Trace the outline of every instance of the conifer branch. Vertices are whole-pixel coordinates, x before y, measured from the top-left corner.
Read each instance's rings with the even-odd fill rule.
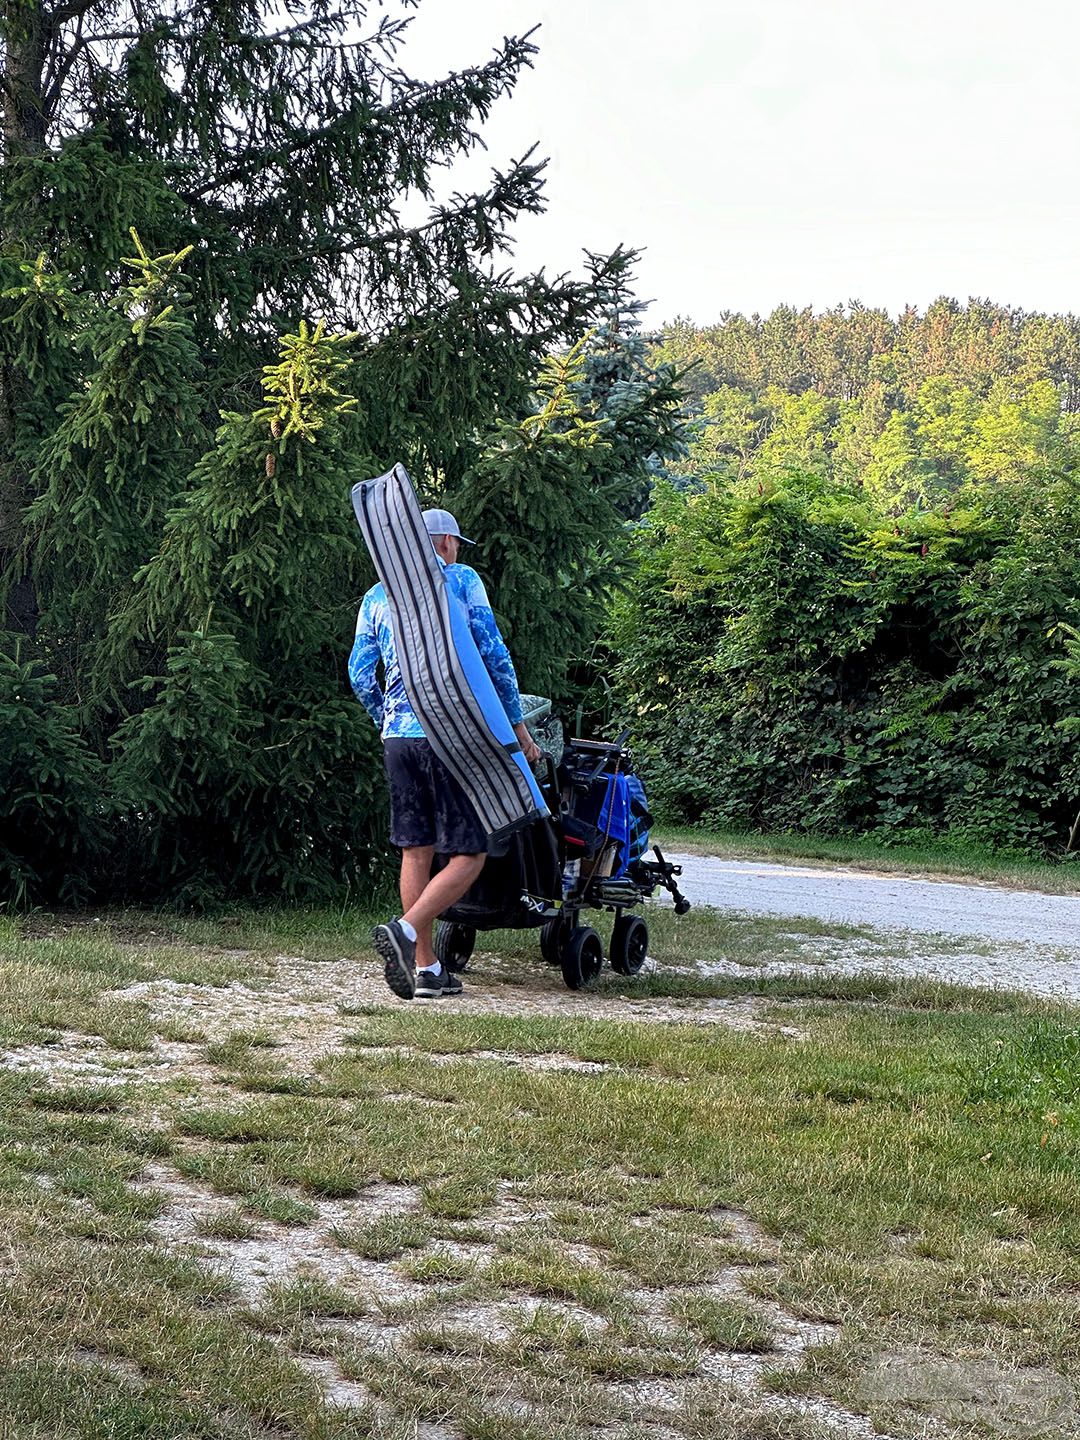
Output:
[[[240,182],[276,163],[285,163],[299,151],[312,146],[345,130],[356,119],[356,108],[336,116],[332,123],[313,130],[300,128],[284,143],[226,171],[216,174],[200,186],[182,191],[184,199],[193,202],[212,192]],[[451,74],[438,81],[415,86],[406,94],[385,105],[363,108],[364,118],[372,125],[408,116],[417,109],[436,105],[446,93],[487,77],[510,60],[509,41],[506,48],[484,66],[470,67]],[[478,142],[480,137],[470,134],[469,139]],[[525,46],[528,36],[523,36],[520,43]],[[535,54],[535,47],[529,45],[527,50]],[[498,88],[506,90],[506,80]]]
[[[397,227],[344,240],[336,238],[299,252],[294,258],[304,260],[352,255],[393,245],[404,249],[436,231],[448,228],[465,217],[486,221],[489,211],[507,217],[522,210],[532,213],[541,213],[544,204],[536,191],[536,182],[548,161],[528,165],[528,158],[535,150],[535,145],[505,176],[496,172],[496,182],[483,194],[455,197],[456,206],[439,206],[427,221],[411,227]],[[533,194],[522,193],[521,186],[533,188]],[[490,248],[494,248],[494,236]]]
[[[65,3],[58,4],[46,13],[46,22],[49,26],[57,28],[75,19],[82,19],[96,4],[98,0],[65,0]]]
[[[104,34],[83,36],[78,33],[52,78],[51,67],[46,73],[43,91],[43,110],[47,120],[51,120],[62,94],[64,85],[80,56],[91,49],[93,45],[129,40],[134,41],[140,37],[137,31],[124,31]],[[80,29],[83,16],[79,16]]]

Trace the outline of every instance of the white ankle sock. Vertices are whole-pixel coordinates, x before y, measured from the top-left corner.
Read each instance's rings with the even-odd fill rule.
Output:
[[[406,936],[411,942],[415,944],[417,939],[417,932],[411,923],[401,918],[398,922]]]
[[[432,975],[437,977],[441,972],[442,969],[441,962],[436,961],[435,964],[429,967],[421,967],[423,973]]]

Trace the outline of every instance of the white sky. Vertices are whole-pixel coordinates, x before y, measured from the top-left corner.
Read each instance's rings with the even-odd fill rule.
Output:
[[[782,302],[821,308],[854,298],[896,311],[908,301],[923,307],[938,295],[983,296],[1033,309],[1080,311],[1080,87],[1076,79],[1080,13],[1070,0],[679,0],[422,0],[402,62],[414,74],[429,75],[481,61],[502,36],[541,23],[536,64],[483,130],[490,151],[480,163],[501,166],[534,143],[549,157],[546,216],[520,221],[515,265],[520,269],[579,270],[581,249],[606,250],[621,242],[647,250],[639,270],[639,294],[654,301],[648,319],[654,325],[679,313],[706,324],[726,310],[765,311]]]

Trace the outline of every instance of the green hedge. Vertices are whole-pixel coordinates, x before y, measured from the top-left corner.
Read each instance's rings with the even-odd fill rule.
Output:
[[[1070,474],[1045,477],[1040,484],[965,489],[940,508],[886,516],[859,494],[831,480],[790,472],[743,492],[716,483],[692,497],[664,491],[636,537],[637,580],[613,617],[612,637],[620,702],[632,718],[657,809],[669,820],[744,828],[866,834],[889,842],[939,837],[1031,855],[1063,850],[1076,812],[1080,776],[1069,734],[1075,687],[1065,656],[1066,627],[1080,619],[1080,486]]]

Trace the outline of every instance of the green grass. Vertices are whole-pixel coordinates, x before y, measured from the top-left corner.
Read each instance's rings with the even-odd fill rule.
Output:
[[[314,961],[334,961],[344,956],[368,953],[371,928],[375,921],[384,917],[385,908],[397,904],[396,896],[389,895],[360,908],[348,907],[338,910],[301,907],[285,908],[243,909],[228,915],[213,917],[170,916],[167,922],[169,933],[177,940],[204,950],[225,950],[245,952],[250,956],[265,957],[283,956]],[[156,925],[160,918],[155,912],[148,917]]]
[[[828,837],[796,833],[756,833],[694,827],[662,826],[654,830],[651,839],[665,850],[715,855],[724,858],[814,862],[889,873],[918,874],[955,877],[1056,894],[1080,894],[1080,852],[1055,862],[1000,855],[988,849],[939,843],[885,845],[880,842],[856,837]]]
[[[254,1238],[258,1233],[258,1225],[238,1206],[201,1218],[196,1226],[196,1233],[207,1238],[226,1240],[245,1240]]]
[[[301,1226],[310,1224],[316,1214],[314,1207],[286,1193],[269,1189],[256,1192],[245,1197],[246,1208],[253,1216],[286,1226]]]
[[[824,936],[888,950],[881,936],[793,922],[726,921],[705,913],[657,920],[652,948],[670,967],[636,981],[606,980],[601,992],[626,999],[620,1020],[595,1020],[579,996],[560,1015],[470,1013],[458,1007],[360,1003],[336,1021],[324,1055],[295,1068],[288,1017],[221,1030],[192,1049],[197,1077],[171,1081],[117,1068],[103,1081],[0,1070],[0,1436],[338,1440],[361,1434],[403,1440],[425,1419],[470,1438],[621,1435],[817,1440],[816,1421],[773,1409],[708,1379],[710,1353],[757,1355],[773,1365],[774,1313],[841,1326],[836,1342],[767,1372],[776,1395],[824,1395],[913,1438],[935,1417],[932,1398],[904,1408],[868,1396],[864,1378],[879,1355],[910,1354],[1069,1377],[1080,1367],[1076,1296],[1080,1291],[1080,1013],[1022,996],[871,977],[758,978],[752,955],[790,955]],[[116,918],[107,930],[41,916],[0,928],[4,1049],[51,1041],[59,1058],[88,1036],[102,1065],[145,1054],[180,1023],[126,988],[160,976],[213,990],[235,978],[255,991],[276,972],[273,956],[306,948],[315,967],[340,950],[351,920],[305,917],[199,921],[193,932],[153,917]],[[307,1265],[266,1279],[256,1302],[197,1256],[284,1234]],[[522,936],[486,937],[475,986],[510,998],[558,987]],[[750,1032],[694,1022],[698,997],[756,995],[762,1026]],[[175,1212],[182,1179],[212,1200],[186,1245],[163,1246],[158,1229]],[[351,1408],[330,1406],[303,1357],[331,1365],[374,1397]],[[596,1061],[598,1070],[540,1069],[477,1057],[478,1051]],[[689,968],[697,957],[743,954],[745,976],[712,982]],[[643,1023],[633,1003],[665,996],[686,1004],[686,1023]],[[677,1407],[635,1399],[635,1382],[675,1387]],[[151,1159],[177,1183],[148,1181]]]
[[[730,1352],[766,1353],[774,1347],[772,1328],[760,1313],[744,1302],[707,1295],[680,1295],[673,1300],[670,1309],[672,1315],[695,1332],[711,1347]]]
[[[420,1217],[415,1215],[402,1214],[389,1216],[355,1227],[337,1231],[335,1237],[341,1246],[367,1260],[385,1260],[396,1259],[410,1250],[422,1247],[428,1238],[427,1228]]]
[[[454,1284],[470,1280],[476,1272],[475,1266],[466,1259],[439,1249],[412,1255],[401,1262],[400,1271],[408,1278],[422,1284]]]
[[[1080,1110],[1080,1024],[1065,1026],[1048,1017],[1035,1017],[1029,1024],[1017,1028],[1007,1037],[997,1037],[984,1048],[976,1063],[978,1078],[976,1093],[979,1098],[1011,1103],[1022,1109],[1055,1108],[1056,1124],[1061,1112],[1073,1116]]]
[[[350,1292],[317,1276],[301,1275],[292,1281],[268,1285],[264,1299],[261,1318],[271,1325],[289,1329],[305,1321],[321,1318],[354,1318],[369,1314],[370,1305],[364,1297]]]

